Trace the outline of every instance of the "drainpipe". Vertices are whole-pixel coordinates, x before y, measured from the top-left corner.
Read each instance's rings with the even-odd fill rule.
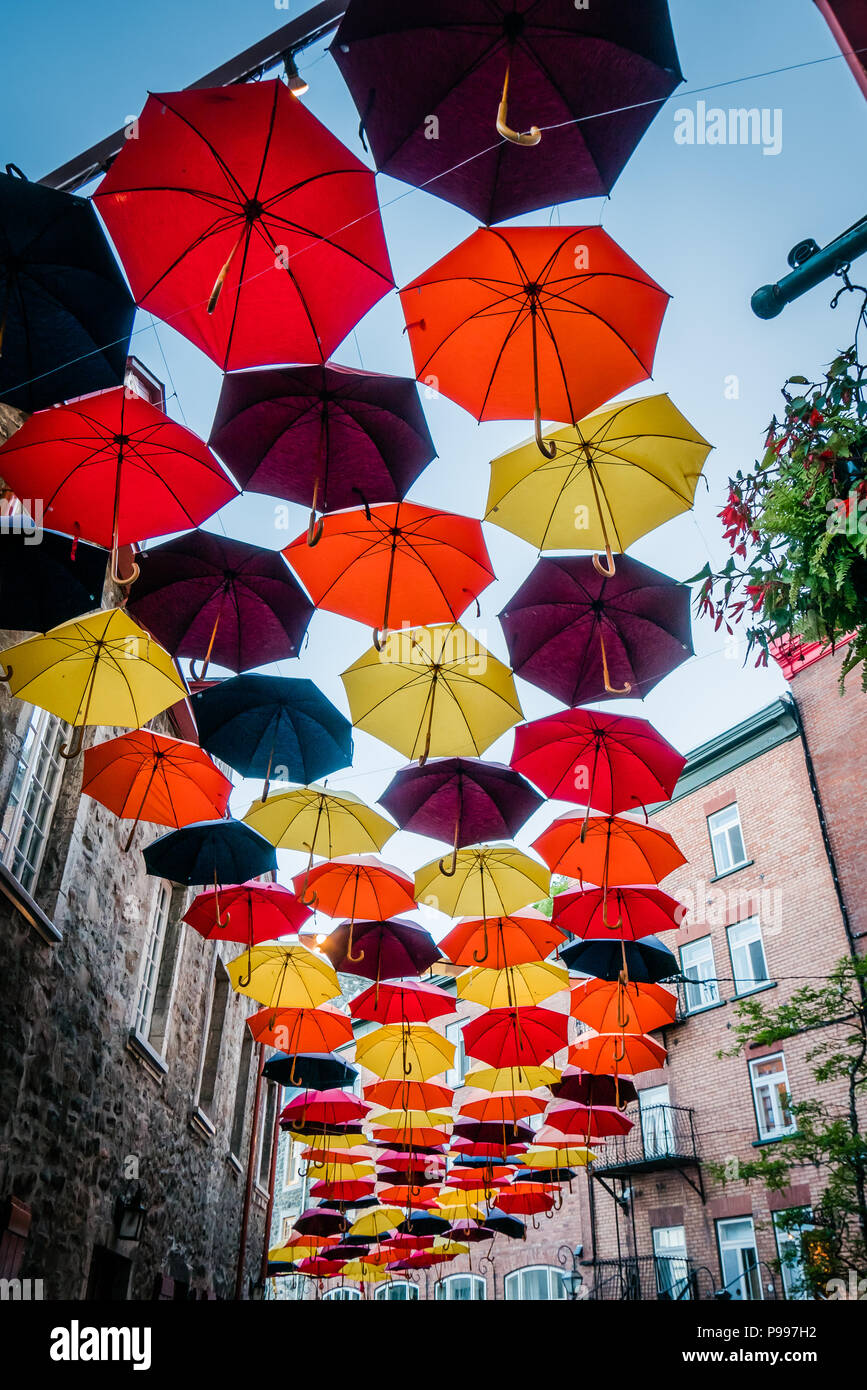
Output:
[[[260,1282],[264,1288],[267,1279],[268,1257],[270,1245],[270,1236],[275,1200],[276,1174],[280,1128],[280,1106],[275,1103],[275,1112],[271,1152],[269,1182],[269,1194],[265,1220],[262,1260],[260,1274]]]
[[[245,1190],[236,1274],[234,1300],[241,1301],[243,1292],[244,1269],[252,1192],[254,1163],[258,1130],[259,1109],[262,1089],[265,1054],[264,1044],[259,1043],[259,1058],[252,1118]]]

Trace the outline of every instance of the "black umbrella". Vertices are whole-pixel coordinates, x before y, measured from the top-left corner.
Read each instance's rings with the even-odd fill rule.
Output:
[[[7,172],[0,175],[0,400],[30,413],[65,400],[122,384],[135,305],[89,200],[28,181],[14,165],[6,165]]]
[[[492,1208],[485,1218],[484,1223],[485,1228],[494,1232],[513,1239],[525,1239],[526,1233],[526,1227],[524,1223],[514,1217],[503,1212],[497,1208]]]
[[[54,532],[44,531],[39,539],[19,533],[0,530],[0,616],[4,628],[16,631],[44,632],[101,606],[108,556],[105,550],[80,542],[75,543],[67,537]]]
[[[336,1053],[301,1053],[292,1055],[277,1053],[268,1060],[263,1069],[264,1078],[289,1088],[322,1090],[352,1085],[359,1073]]]
[[[396,1228],[398,1234],[406,1234],[419,1236],[432,1235],[441,1235],[449,1229],[451,1224],[448,1220],[429,1211],[421,1209],[411,1209],[404,1220]]]
[[[634,983],[657,983],[678,974],[680,969],[677,958],[656,936],[649,935],[636,942],[598,939],[581,940],[560,950],[560,959],[567,968],[607,981],[617,981],[625,965],[629,980]]]

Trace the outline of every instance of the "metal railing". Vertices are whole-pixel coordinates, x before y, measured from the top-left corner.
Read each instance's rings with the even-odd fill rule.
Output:
[[[691,1261],[683,1256],[651,1256],[624,1257],[619,1260],[600,1260],[595,1263],[593,1284],[589,1296],[592,1301],[692,1301],[700,1297],[696,1273]]]
[[[645,1171],[698,1163],[699,1159],[692,1108],[664,1104],[643,1109],[635,1118],[635,1124],[628,1134],[608,1139],[593,1166],[595,1172],[601,1174],[641,1169]]]

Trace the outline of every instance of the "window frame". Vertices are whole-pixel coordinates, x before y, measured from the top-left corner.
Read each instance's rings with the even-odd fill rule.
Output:
[[[734,998],[740,998],[762,989],[766,987],[771,981],[760,917],[756,913],[750,916],[730,925],[726,928],[726,940],[732,974]],[[761,980],[755,980],[749,985],[742,988],[738,979],[732,944],[731,934],[739,928],[751,926],[755,924],[764,965],[765,977]]]
[[[787,1239],[796,1240],[807,1230],[815,1229],[812,1208],[808,1205],[798,1206],[776,1210],[771,1213],[775,1244],[780,1267],[780,1277],[785,1301],[811,1301],[811,1296],[805,1282],[802,1292],[791,1294],[786,1271],[794,1272],[796,1278],[803,1276],[802,1258],[789,1262],[785,1260],[782,1246],[786,1243]],[[795,1231],[781,1232],[778,1225],[778,1218],[792,1211],[803,1213],[804,1219]]]
[[[484,1276],[470,1271],[465,1272],[446,1275],[437,1281],[434,1287],[434,1301],[487,1301],[487,1283]],[[445,1290],[461,1281],[468,1281],[474,1290],[482,1289],[480,1294],[472,1293],[468,1299],[453,1299]]]
[[[133,1033],[142,1041],[149,1045],[164,953],[171,919],[172,901],[172,887],[167,880],[159,879],[148,919],[147,936],[141,955],[141,962],[136,984],[133,1025]],[[146,1009],[142,1004],[146,990],[148,994]]]
[[[447,1041],[455,1043],[455,1064],[447,1070],[443,1084],[454,1090],[460,1089],[463,1085],[467,1069],[467,1056],[465,1051],[462,1022],[452,1021],[446,1025],[444,1035]],[[457,1037],[453,1036],[457,1029]]]
[[[20,742],[0,824],[0,860],[21,888],[33,898],[37,892],[47,846],[63,783],[64,767],[58,751],[68,732],[68,726],[55,715],[34,705],[27,705],[16,730]],[[25,810],[34,781],[40,788],[48,809],[35,860],[21,854],[31,877],[26,882],[13,865],[19,851],[19,841],[29,813]],[[54,770],[55,776],[50,792],[45,791],[45,782],[37,780],[35,766],[43,749]],[[16,805],[11,807],[13,792],[19,769],[24,771]],[[31,730],[35,736],[25,759],[25,749]],[[8,830],[3,824],[8,813],[10,817]],[[29,816],[31,823],[35,828],[37,817]],[[49,729],[51,742],[47,741],[46,734]]]
[[[773,1134],[764,1133],[754,1072],[754,1068],[773,1061],[780,1061],[786,1087],[786,1095],[790,1097],[788,1070],[784,1051],[749,1059],[748,1066],[757,1130],[758,1143],[774,1142],[794,1133],[797,1127],[790,1113],[790,1123]],[[771,1091],[774,1098],[774,1109],[777,1103],[777,1089]]]
[[[509,1271],[504,1277],[504,1300],[513,1301],[566,1301],[569,1296],[564,1271],[554,1266],[538,1262]],[[511,1298],[508,1292],[510,1281],[517,1280],[523,1281],[524,1276],[538,1271],[546,1271],[548,1278],[549,1296],[545,1299],[525,1299],[522,1294],[519,1298]],[[552,1275],[558,1278],[563,1291],[562,1298],[551,1297],[550,1291],[552,1284]]]
[[[322,1296],[321,1301],[361,1301],[361,1295],[360,1291],[349,1286],[339,1286],[335,1288],[327,1290]]]
[[[714,869],[715,878],[723,877],[747,866],[751,861],[747,851],[738,801],[736,797],[732,802],[708,814],[706,819]],[[732,863],[726,867],[721,867],[718,861],[713,822],[717,818],[733,810],[735,814],[735,819],[743,851],[743,858],[737,861],[733,858],[729,833],[731,826],[725,826],[720,833],[724,835],[728,854],[732,857]]]
[[[657,1290],[659,1296],[668,1293],[672,1301],[692,1301],[692,1292],[688,1251],[684,1223],[674,1225],[651,1227],[651,1234]],[[657,1249],[657,1234],[673,1232],[681,1232],[680,1249],[682,1253],[668,1254]],[[662,1269],[670,1276],[675,1275],[675,1262],[682,1262],[684,1272],[678,1277],[673,1278],[667,1290],[663,1289],[660,1274]],[[685,1287],[686,1293],[679,1292],[675,1295],[671,1292]],[[666,1262],[660,1267],[660,1261]]]
[[[418,1301],[420,1297],[418,1285],[407,1279],[395,1279],[381,1284],[374,1293],[374,1301]],[[407,1297],[398,1299],[393,1297],[392,1292],[395,1287],[412,1291]]]
[[[752,1247],[756,1263],[738,1276],[738,1280],[750,1281],[750,1273],[755,1273],[755,1287],[758,1291],[758,1298],[748,1298],[740,1301],[764,1301],[764,1291],[761,1275],[761,1269],[756,1238],[755,1222],[752,1212],[736,1217],[718,1218],[715,1223],[715,1227],[721,1282],[721,1288],[728,1289],[735,1281],[727,1281],[723,1255],[724,1245],[722,1231],[722,1227],[739,1222],[750,1222],[753,1242]],[[736,1246],[732,1242],[731,1249],[744,1249],[748,1247]],[[731,1298],[734,1302],[734,1293]]]
[[[685,943],[679,947],[680,965],[681,974],[684,979],[684,1001],[687,1014],[691,1015],[715,1007],[722,1002],[720,995],[712,933],[708,932],[702,936]],[[686,974],[686,968],[684,960],[684,952],[708,942],[710,958],[713,974],[708,980],[691,980]],[[703,989],[707,984],[711,984],[716,996],[712,1001],[699,1004],[694,1007],[690,1006],[689,999],[689,988],[691,984]]]

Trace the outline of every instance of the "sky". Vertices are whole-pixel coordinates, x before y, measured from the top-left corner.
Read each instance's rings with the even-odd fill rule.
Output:
[[[846,301],[831,311],[832,284],[818,287],[768,323],[755,318],[748,302],[755,287],[784,276],[789,247],[810,235],[822,246],[865,212],[864,141],[867,134],[867,106],[812,0],[671,1],[671,16],[685,82],[662,108],[610,195],[528,215],[520,223],[603,226],[672,297],[660,337],[652,381],[625,394],[666,391],[713,447],[693,513],[675,519],[631,547],[634,557],[682,580],[728,556],[717,517],[731,473],[753,466],[785,378],[798,372],[812,379],[853,337],[854,313]],[[37,179],[137,115],[149,91],[177,91],[308,8],[291,0],[288,9],[260,0],[153,0],[145,7],[98,0],[9,4],[2,19],[7,60],[0,92],[0,155]],[[706,620],[694,620],[695,657],[659,684],[644,702],[617,701],[617,711],[645,716],[684,753],[786,693],[781,672],[743,667],[743,643],[723,640]],[[490,459],[529,435],[527,422],[478,423],[444,396],[423,400],[439,458],[418,478],[409,499],[478,517],[484,514]],[[473,218],[429,194],[379,175],[379,195],[396,284],[402,286],[475,230]],[[221,383],[219,369],[175,331],[139,312],[131,349],[166,384],[169,413],[207,439]],[[317,612],[300,660],[280,664],[281,674],[310,676],[344,713],[348,708],[339,675],[369,646],[369,630],[349,620]],[[398,296],[392,292],[369,314],[332,357],[349,366],[413,376]],[[486,539],[498,580],[482,596],[482,615],[465,622],[495,655],[509,661],[497,614],[539,558],[533,546],[489,524]],[[700,100],[710,106],[766,108],[780,150],[766,154],[760,145],[681,144],[674,136]],[[304,104],[364,160],[357,113],[332,58],[321,43],[299,56],[299,67],[311,85]],[[251,494],[230,504],[207,528],[276,550],[306,528],[307,510],[293,507],[290,532],[276,529],[274,500]],[[347,788],[373,804],[404,759],[379,740],[357,732],[354,767],[329,779],[329,789]],[[411,870],[443,848],[403,832],[387,842],[384,858]],[[532,720],[561,706],[519,678],[517,685],[526,717]],[[525,847],[564,806],[544,806],[517,839]],[[241,782],[232,801],[241,816],[258,787]],[[485,758],[509,761],[510,733],[485,752]],[[300,868],[300,857],[281,854],[281,877]]]

